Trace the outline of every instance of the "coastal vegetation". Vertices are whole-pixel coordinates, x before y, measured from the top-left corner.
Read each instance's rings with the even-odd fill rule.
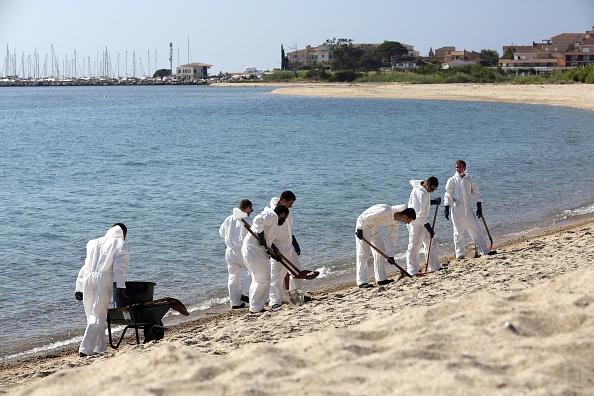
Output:
[[[303,81],[350,82],[400,82],[420,84],[461,83],[502,83],[525,84],[562,83],[594,83],[594,66],[560,69],[548,74],[533,68],[509,70],[498,66],[499,54],[496,50],[481,49],[481,62],[471,65],[441,67],[442,63],[436,60],[410,58],[407,47],[398,42],[386,41],[369,52],[364,47],[354,45],[353,40],[344,38],[326,40],[325,44],[331,51],[333,60],[314,66],[308,66],[298,58],[287,59],[281,45],[283,70],[276,70],[265,75],[263,80],[273,82]],[[514,59],[514,49],[509,47],[503,57]],[[398,67],[399,63],[406,63],[406,67]]]
[[[506,71],[500,67],[490,67],[479,64],[465,66],[448,69],[442,69],[440,65],[432,63],[409,69],[379,70],[367,70],[360,68],[353,70],[330,70],[324,67],[318,68],[309,68],[303,67],[297,73],[277,70],[264,76],[262,80],[272,82],[286,82],[295,81],[316,82],[320,81],[329,82],[400,82],[418,84],[466,83],[509,83],[514,84],[579,83],[594,84],[594,65],[575,69],[558,70],[550,74],[539,74],[535,69],[523,69],[511,72]]]

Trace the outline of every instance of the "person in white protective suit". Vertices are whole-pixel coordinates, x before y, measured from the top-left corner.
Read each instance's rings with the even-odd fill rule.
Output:
[[[247,236],[248,232],[242,221],[243,218],[250,226],[253,221],[248,217],[253,211],[251,200],[243,199],[240,203],[239,208],[233,208],[233,214],[227,217],[219,228],[219,234],[224,239],[226,246],[225,259],[227,264],[228,274],[228,288],[230,303],[232,309],[246,308],[246,302],[249,302],[249,288],[251,284],[251,278],[248,273],[247,277],[242,281],[242,269],[248,271],[241,252],[241,248],[243,244],[243,239]]]
[[[292,213],[289,213],[284,222],[278,229],[275,244],[281,254],[285,256],[297,269],[301,270],[299,256],[301,253],[300,247],[294,235],[293,226],[293,218]],[[270,298],[269,305],[274,309],[281,308],[286,289],[285,278],[289,272],[281,263],[271,259],[271,275]],[[289,209],[291,209],[296,199],[295,193],[288,190],[283,192],[280,197],[273,197],[270,202],[270,208],[273,208],[280,204],[285,206]],[[297,289],[302,287],[303,279],[297,279],[290,275],[289,282],[289,290]],[[307,295],[303,297],[306,302],[312,299]]]
[[[367,261],[371,251],[374,261],[374,274],[378,285],[385,285],[395,281],[387,278],[385,266],[386,259],[362,239],[364,238],[384,253],[390,258],[386,261],[395,266],[394,258],[400,223],[401,221],[408,224],[416,218],[415,210],[411,208],[406,209],[406,205],[400,205],[392,206],[384,204],[377,204],[367,209],[357,218],[356,227],[356,282],[359,288],[369,288],[373,286],[368,282],[368,268]],[[382,233],[382,227],[386,230],[385,239]]]
[[[465,232],[467,232],[471,239],[478,247],[483,255],[492,255],[498,252],[490,250],[486,241],[481,232],[477,218],[482,218],[482,205],[479,190],[474,178],[466,173],[466,163],[462,160],[458,160],[455,164],[456,174],[447,180],[444,198],[444,213],[446,220],[452,219],[455,250],[457,259],[463,259],[465,256]],[[472,207],[472,198],[476,203],[477,209],[475,218]]]
[[[107,326],[106,320],[113,289],[113,280],[115,276],[117,290],[116,294],[118,299],[126,298],[125,288],[127,265],[130,256],[128,246],[125,240],[127,232],[126,226],[121,223],[115,223],[103,237],[91,240],[86,245],[87,252],[85,262],[77,277],[75,294],[76,300],[83,301],[87,322],[87,326],[79,350],[79,355],[82,357],[103,352],[107,349],[105,330]]]
[[[270,257],[277,261],[281,260],[278,250],[275,244],[278,227],[282,225],[289,213],[289,209],[285,206],[281,205],[277,205],[274,209],[266,208],[254,218],[251,229],[257,236],[250,234],[244,239],[242,247],[242,254],[251,276],[252,282],[250,288],[249,295],[250,313],[255,313],[264,312],[264,306],[269,297],[271,277],[271,273],[269,261]],[[274,254],[269,254],[265,246],[270,247]]]
[[[439,183],[437,177],[429,177],[427,181],[419,180],[411,180],[412,190],[409,198],[408,207],[416,210],[416,219],[407,225],[409,234],[407,254],[407,272],[411,275],[415,275],[419,273],[421,261],[421,250],[423,247],[427,261],[427,254],[430,238],[434,237],[434,230],[428,220],[431,205],[437,205],[441,203],[441,198],[431,199],[429,194],[438,188]],[[432,249],[428,261],[428,270],[433,271],[441,270],[441,267],[435,249]]]

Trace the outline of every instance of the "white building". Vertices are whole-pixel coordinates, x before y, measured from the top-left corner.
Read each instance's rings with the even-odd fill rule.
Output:
[[[250,75],[254,75],[258,77],[262,77],[264,72],[263,71],[263,70],[258,69],[255,67],[246,67],[244,71],[245,74]]]
[[[208,75],[208,69],[213,65],[196,62],[182,65],[177,67],[176,72],[176,78],[179,80],[195,80],[206,79]]]

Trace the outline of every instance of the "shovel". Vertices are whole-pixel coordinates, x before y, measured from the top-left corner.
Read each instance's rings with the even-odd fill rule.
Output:
[[[430,240],[427,253],[426,263],[424,271],[421,272],[415,275],[420,276],[422,276],[436,271],[428,271],[428,266],[430,255],[432,244],[433,237],[431,237]],[[437,203],[432,226],[434,230],[438,210],[439,206]]]
[[[493,240],[490,233],[486,223],[484,215],[481,216],[481,217],[487,233],[490,241],[489,250],[493,250]]]
[[[369,241],[366,238],[362,237],[361,239],[369,245],[375,250],[382,256],[387,260],[390,258],[383,252]],[[401,273],[401,277],[405,275],[404,274],[409,277],[413,277],[409,273],[397,264],[394,264],[396,267],[400,269]]]
[[[320,275],[319,271],[300,270],[283,255],[279,252],[281,259],[280,263],[296,278],[301,279],[305,279],[309,280],[314,279]],[[248,223],[243,219],[241,220],[246,228],[250,233],[254,237],[259,240],[258,235],[253,231]],[[265,245],[265,250],[272,256],[276,254],[270,247]]]

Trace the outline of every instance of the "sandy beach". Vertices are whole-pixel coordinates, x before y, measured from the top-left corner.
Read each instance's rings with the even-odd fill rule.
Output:
[[[300,307],[285,305],[278,310],[250,316],[246,310],[227,311],[173,326],[166,331],[164,340],[136,346],[128,338],[119,349],[80,359],[75,345],[33,357],[0,363],[0,393],[23,395],[151,394],[160,395],[271,395],[280,392],[307,395],[413,395],[417,394],[514,395],[594,395],[594,268],[594,218],[590,217],[510,241],[494,241],[498,255],[463,260],[441,257],[446,269],[423,277],[405,278],[389,285],[359,290],[353,280],[320,288],[313,280],[308,286],[312,301]],[[594,109],[594,88],[586,85],[514,86],[504,85],[296,84],[277,88],[273,93],[314,96],[398,98],[460,100],[485,100],[545,104]]]
[[[327,84],[321,83],[319,84],[294,84],[274,90],[273,94],[300,95],[304,96],[327,97],[391,98],[414,99],[447,100],[485,101],[557,105],[594,110],[594,86],[585,84],[549,85],[506,85],[484,84],[407,84],[403,83]]]

